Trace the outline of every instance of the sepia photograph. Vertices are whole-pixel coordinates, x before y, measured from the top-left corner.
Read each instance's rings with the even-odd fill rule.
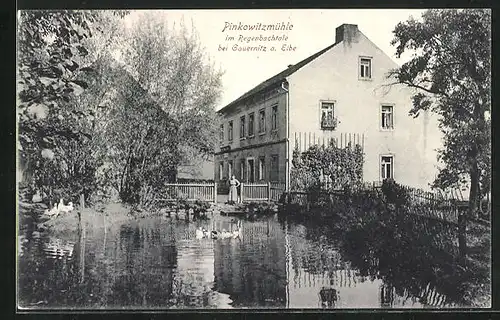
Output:
[[[446,310],[491,308],[491,38],[491,9],[277,9],[177,10],[17,10],[16,87],[17,142],[16,285],[17,312],[64,310],[217,310],[222,309],[303,310],[372,309]]]

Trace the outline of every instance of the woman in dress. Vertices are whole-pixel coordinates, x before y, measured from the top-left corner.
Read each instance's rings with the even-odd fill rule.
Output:
[[[233,205],[236,201],[237,203],[238,195],[237,189],[240,185],[240,182],[236,179],[234,175],[232,175],[229,181],[229,186],[230,184],[229,191],[229,198],[228,202]]]

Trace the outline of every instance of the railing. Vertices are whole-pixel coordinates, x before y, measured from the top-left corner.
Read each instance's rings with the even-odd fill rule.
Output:
[[[273,183],[269,182],[267,183],[241,183],[240,186],[241,201],[278,201],[282,194],[285,190],[285,183]]]
[[[285,183],[271,183],[270,192],[270,197],[272,201],[274,201],[278,202],[285,191],[286,186]]]
[[[167,184],[164,186],[165,188],[164,198],[155,200],[161,201],[165,201],[188,200],[188,201],[199,200],[213,202],[217,202],[217,183],[179,183]]]

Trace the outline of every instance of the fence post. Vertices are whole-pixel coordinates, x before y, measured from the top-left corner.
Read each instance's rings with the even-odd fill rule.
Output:
[[[242,181],[240,184],[240,203],[243,203],[243,194],[244,184]]]
[[[217,183],[218,182],[214,181],[214,188],[213,195],[214,203],[217,203]]]
[[[267,185],[268,185],[267,187],[268,199],[268,203],[272,202],[271,201],[271,184],[268,180]]]
[[[458,235],[459,249],[459,253],[461,258],[465,258],[466,256],[466,215],[464,214],[464,210],[460,210],[457,206],[456,210],[458,210]]]

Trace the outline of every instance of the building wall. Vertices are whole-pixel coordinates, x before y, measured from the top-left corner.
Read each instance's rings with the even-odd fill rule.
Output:
[[[286,95],[281,88],[274,88],[268,96],[263,100],[251,102],[242,102],[221,115],[221,122],[224,126],[224,139],[215,148],[215,157],[214,166],[215,180],[220,182],[220,173],[219,164],[223,161],[223,179],[229,178],[228,165],[229,160],[233,162],[233,173],[237,179],[241,179],[240,164],[241,159],[254,158],[254,163],[255,181],[269,181],[270,177],[271,163],[271,155],[278,155],[278,181],[285,183],[285,160],[286,150],[285,146],[286,132]],[[265,115],[266,129],[264,133],[259,133],[259,111],[265,109]],[[254,137],[248,137],[248,121],[249,115],[253,112],[255,116],[254,123]],[[272,107],[277,105],[277,130],[271,130]],[[264,179],[258,180],[259,166],[259,158],[264,157],[265,168]],[[245,137],[240,138],[240,120],[243,115],[245,116]],[[233,141],[228,141],[228,125],[229,121],[233,121]],[[221,147],[230,149],[221,153]],[[247,176],[246,174],[243,182],[247,182]]]
[[[215,175],[216,181],[220,182],[220,163],[223,162],[223,180],[229,179],[230,174],[228,171],[228,162],[233,160],[233,170],[232,172],[238,180],[244,182],[248,181],[246,173],[243,179],[241,179],[240,161],[243,159],[253,158],[255,167],[255,182],[259,182],[270,181],[271,159],[272,155],[278,155],[278,182],[285,183],[285,169],[286,171],[285,159],[286,149],[284,141],[279,143],[273,144],[222,154],[216,156],[215,167]],[[259,165],[258,161],[262,156],[264,159],[265,166],[263,179],[259,180]]]
[[[407,115],[412,106],[410,89],[400,86],[385,86],[390,82],[386,78],[387,71],[398,66],[392,60],[361,33],[350,41],[343,41],[294,73],[288,78],[290,94],[290,126],[291,140],[297,132],[311,132],[320,138],[322,135],[335,137],[341,133],[357,133],[364,134],[364,146],[365,152],[364,181],[377,181],[381,179],[380,155],[390,154],[394,155],[394,177],[398,182],[417,187],[427,188],[429,182],[433,180],[436,173],[435,165],[437,161],[434,149],[440,146],[440,136],[435,119],[428,114],[415,119]],[[333,131],[320,130],[320,100],[335,101],[335,116],[338,120],[338,127]],[[381,130],[381,104],[389,104],[394,106],[394,129],[390,131]],[[372,57],[372,76],[370,80],[359,80],[359,56]],[[291,142],[291,153],[293,148],[293,142]]]
[[[212,156],[207,159],[205,159],[200,156],[193,156],[188,163],[184,163],[178,167],[177,175],[177,179],[192,180],[213,180],[214,176],[214,160]]]

